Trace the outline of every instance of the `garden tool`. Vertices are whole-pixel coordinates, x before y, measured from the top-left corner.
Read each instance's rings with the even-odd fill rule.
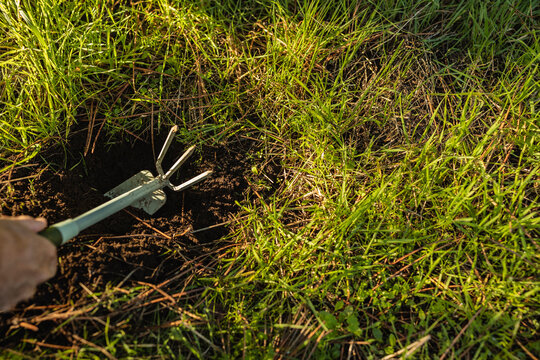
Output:
[[[167,186],[174,191],[182,191],[204,180],[210,175],[212,171],[207,171],[177,186],[173,185],[170,181],[171,176],[175,173],[194,151],[195,146],[190,147],[172,166],[168,171],[164,172],[161,164],[178,128],[174,126],[170,131],[156,161],[156,167],[158,174],[155,178],[149,170],[142,170],[121,184],[104,194],[112,199],[97,207],[75,218],[62,221],[47,228],[39,233],[57,246],[62,245],[79,234],[79,232],[91,226],[128,206],[139,208],[151,215],[166,203],[166,196],[162,188]]]

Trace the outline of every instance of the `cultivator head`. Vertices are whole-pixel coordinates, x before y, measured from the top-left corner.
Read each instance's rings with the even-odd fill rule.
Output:
[[[166,186],[175,191],[182,191],[206,179],[212,172],[207,171],[179,185],[173,185],[170,181],[171,177],[194,152],[195,146],[188,148],[166,173],[162,167],[162,162],[179,127],[174,126],[170,131],[156,161],[156,167],[158,175],[155,178],[149,170],[143,170],[133,176],[116,187],[107,192],[104,196],[114,198],[131,190],[140,186],[144,187],[148,184],[157,182],[161,183],[161,187],[155,190],[131,204],[132,207],[140,208],[151,215],[164,205],[166,201],[166,195],[162,188]]]

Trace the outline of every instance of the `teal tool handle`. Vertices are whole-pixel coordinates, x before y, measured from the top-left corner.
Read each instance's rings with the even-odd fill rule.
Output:
[[[49,227],[37,233],[41,236],[46,238],[56,246],[58,247],[59,246],[63,243],[63,239],[62,234],[58,228],[54,225]]]
[[[59,246],[66,243],[66,242],[79,234],[79,232],[89,227],[106,218],[130,205],[136,201],[152,192],[165,186],[166,184],[159,176],[150,182],[135,188],[73,219],[68,219],[53,225],[40,232],[40,235],[50,240],[54,245]]]

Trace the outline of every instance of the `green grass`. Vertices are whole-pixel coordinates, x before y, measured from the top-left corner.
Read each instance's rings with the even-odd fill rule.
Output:
[[[65,141],[73,123],[94,126],[93,136],[119,137],[145,134],[151,128],[179,124],[183,141],[224,145],[239,135],[257,139],[261,150],[253,156],[253,183],[273,194],[262,198],[251,192],[239,206],[243,213],[232,226],[231,247],[221,252],[211,271],[200,269],[196,277],[177,285],[178,290],[193,290],[200,297],[180,297],[165,319],[155,315],[155,325],[178,322],[142,336],[102,323],[98,332],[88,333],[79,324],[78,335],[92,342],[79,346],[80,357],[103,356],[102,349],[116,357],[177,356],[179,347],[184,357],[316,358],[404,356],[409,349],[418,358],[526,359],[540,353],[539,328],[540,219],[538,210],[540,166],[538,17],[540,8],[534,1],[465,1],[452,4],[427,1],[313,1],[155,1],[111,5],[98,1],[40,2],[10,1],[0,4],[0,143],[1,171],[26,162],[53,141]],[[112,314],[148,288],[125,288],[126,294],[110,288],[99,294]],[[279,182],[273,184],[264,177],[269,161],[280,166]],[[20,349],[3,350],[42,356],[56,351],[31,352],[32,347],[21,343]],[[70,350],[55,355],[70,357]]]

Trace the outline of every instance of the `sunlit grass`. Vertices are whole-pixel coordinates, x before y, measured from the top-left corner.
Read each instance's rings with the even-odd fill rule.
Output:
[[[264,1],[251,4],[236,2],[171,2],[163,0],[127,5],[105,5],[101,2],[25,3],[8,2],[0,5],[0,109],[2,170],[26,162],[51,142],[67,140],[72,124],[89,131],[89,152],[96,136],[134,138],[162,125],[179,124],[182,141],[198,143],[226,143],[241,135],[257,140],[260,150],[253,154],[252,182],[272,195],[249,193],[239,207],[243,214],[231,226],[233,247],[221,254],[213,271],[204,271],[184,290],[197,291],[198,300],[180,298],[166,320],[155,315],[156,328],[143,335],[101,327],[95,334],[79,328],[79,334],[116,357],[177,356],[177,348],[194,357],[374,358],[414,351],[418,358],[524,358],[540,351],[537,338],[539,307],[539,124],[538,33],[534,20],[540,9],[532,1],[496,2],[489,5],[473,0],[446,6],[432,1],[310,2]],[[109,289],[104,294],[112,314],[148,288],[128,288],[128,294]],[[269,161],[279,165],[280,173],[276,182],[264,176]],[[104,354],[87,344],[78,351],[89,351],[99,356]],[[126,315],[127,320],[137,318],[137,308]],[[24,343],[19,350],[31,351]]]

